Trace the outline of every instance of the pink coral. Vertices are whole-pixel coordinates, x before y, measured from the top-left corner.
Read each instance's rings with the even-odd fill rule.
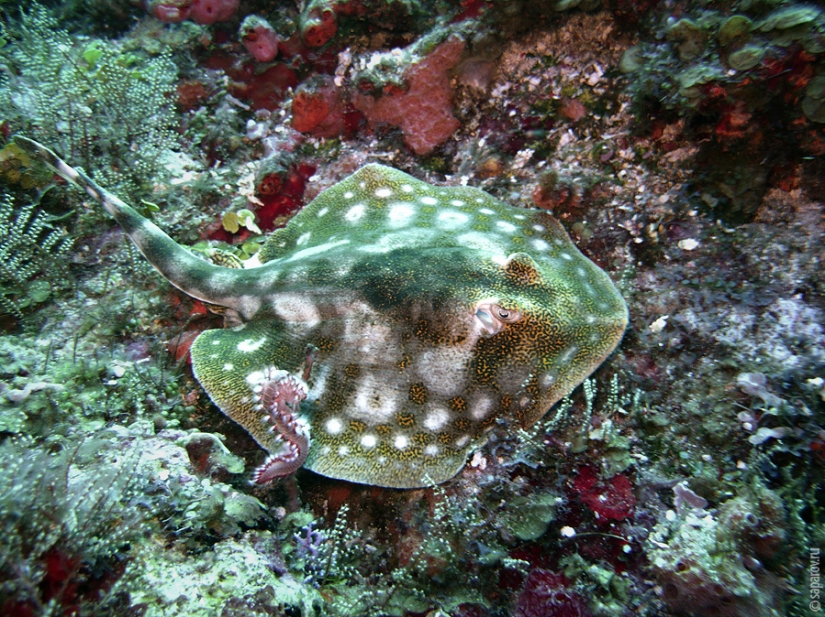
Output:
[[[310,47],[321,47],[333,38],[337,31],[337,20],[334,12],[329,7],[322,10],[316,9],[311,10],[308,15],[304,18],[301,30],[303,41]]]
[[[210,25],[220,21],[225,21],[231,18],[238,8],[239,0],[193,0],[191,11],[189,17],[198,24],[206,25]]]
[[[278,54],[278,47],[280,38],[271,25],[265,19],[252,15],[246,18],[242,24],[240,30],[240,34],[243,45],[252,56],[260,62],[271,62]]]
[[[331,77],[322,77],[311,87],[303,83],[296,92],[292,102],[293,126],[296,130],[319,137],[329,138],[341,135],[346,132],[345,112],[339,93]]]
[[[145,5],[147,11],[161,21],[167,23],[178,23],[188,18],[191,10],[191,0],[147,0]]]
[[[372,127],[384,123],[400,127],[404,135],[405,142],[417,155],[426,155],[449,138],[461,126],[452,113],[452,92],[448,73],[458,62],[465,47],[464,41],[454,35],[439,46],[424,59],[408,68],[403,77],[410,86],[406,92],[395,94],[386,94],[377,100],[368,95],[356,94],[353,98],[353,106],[365,114]]]

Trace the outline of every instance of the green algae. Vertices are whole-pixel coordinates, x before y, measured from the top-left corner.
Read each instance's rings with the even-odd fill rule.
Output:
[[[801,104],[802,109],[806,117],[815,122],[820,123],[825,123],[825,75],[819,75],[810,80],[806,88],[804,97]]]
[[[803,25],[807,26],[811,24],[822,16],[822,10],[814,6],[794,5],[777,10],[756,25],[756,29],[765,32],[769,32],[775,30],[787,30]]]
[[[146,607],[145,617],[212,617],[235,607],[239,610],[250,603],[261,608],[267,607],[274,614],[287,609],[299,609],[304,616],[316,614],[316,607],[324,603],[318,591],[309,586],[303,585],[291,577],[279,577],[274,573],[268,560],[254,547],[272,536],[269,532],[249,532],[240,538],[223,540],[204,552],[184,554],[176,550],[147,545],[138,548],[118,586],[129,590],[133,603]]]
[[[740,71],[744,71],[753,68],[761,63],[765,53],[764,47],[753,45],[748,45],[734,52],[729,55],[727,63],[732,68]]]
[[[747,38],[753,26],[752,20],[743,15],[733,15],[724,21],[716,35],[719,44],[726,48],[729,45],[743,41]]]
[[[678,21],[667,30],[667,40],[678,42],[676,46],[679,56],[682,61],[690,61],[702,55],[706,49],[709,38],[708,34],[695,22],[689,19],[683,18]]]
[[[528,497],[518,496],[511,500],[506,512],[502,518],[503,523],[516,538],[525,541],[536,540],[546,533],[550,523],[554,520],[558,497],[555,493],[538,493]]]

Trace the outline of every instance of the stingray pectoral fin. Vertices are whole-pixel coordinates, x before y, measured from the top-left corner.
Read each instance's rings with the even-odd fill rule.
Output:
[[[327,477],[383,487],[407,489],[436,485],[452,478],[464,467],[469,452],[479,444],[467,443],[464,447],[446,446],[436,441],[428,443],[403,442],[403,453],[399,451],[400,440],[405,438],[370,430],[360,431],[351,425],[348,431],[333,444],[323,439],[313,442],[304,467]]]
[[[216,405],[230,418],[244,427],[261,446],[271,453],[281,449],[277,434],[270,431],[271,425],[262,419],[266,414],[258,405],[258,393],[254,390],[264,382],[267,372],[273,369],[282,369],[288,372],[300,371],[306,356],[306,344],[290,333],[284,323],[277,320],[258,320],[233,329],[209,330],[198,336],[191,348],[191,356],[194,375]]]

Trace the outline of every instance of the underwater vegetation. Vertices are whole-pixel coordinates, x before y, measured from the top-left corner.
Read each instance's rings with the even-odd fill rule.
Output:
[[[0,24],[0,57],[6,69],[0,82],[0,100],[7,130],[25,130],[59,149],[70,159],[100,175],[99,180],[136,199],[147,195],[147,185],[160,179],[165,171],[164,159],[178,144],[171,98],[178,71],[168,54],[161,52],[148,57],[139,50],[124,49],[111,40],[88,38],[80,42],[60,28],[57,19],[40,5],[34,3],[28,11],[22,10],[15,25]],[[101,157],[108,162],[105,166],[93,165]]]
[[[315,0],[298,4],[210,0],[72,2],[0,4],[0,139],[2,311],[0,345],[0,611],[3,615],[450,616],[807,616],[815,612],[813,578],[825,537],[825,359],[823,125],[819,111],[825,23],[819,3],[778,0],[437,1]],[[29,136],[55,152],[65,163],[20,138]]]
[[[61,229],[55,229],[49,222],[49,218],[44,212],[37,210],[35,203],[15,209],[12,197],[5,193],[0,199],[0,301],[3,311],[22,318],[22,309],[33,303],[45,301],[50,295],[53,287],[65,287],[67,282],[64,277],[67,271],[62,262],[67,259],[74,240]],[[42,279],[35,280],[38,275],[43,275]]]

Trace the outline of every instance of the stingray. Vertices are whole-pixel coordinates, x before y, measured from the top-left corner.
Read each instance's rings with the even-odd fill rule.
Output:
[[[476,188],[433,186],[393,168],[371,163],[325,191],[267,239],[251,268],[216,266],[179,245],[145,217],[36,142],[17,137],[18,144],[103,205],[162,276],[186,294],[223,309],[232,327],[203,331],[190,348],[194,377],[224,414],[243,426],[269,454],[252,479],[263,485],[303,467],[329,477],[378,486],[409,488],[438,484],[455,476],[495,424],[504,421],[529,429],[556,403],[590,375],[620,343],[628,321],[626,304],[607,274],[579,251],[557,220],[545,211],[515,208]]]

